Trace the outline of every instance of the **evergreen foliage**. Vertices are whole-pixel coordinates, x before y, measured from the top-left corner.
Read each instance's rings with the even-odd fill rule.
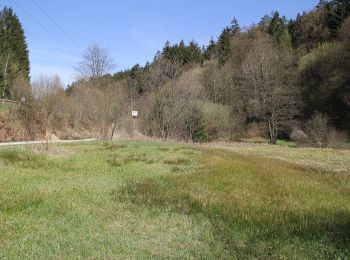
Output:
[[[0,55],[2,63],[0,66],[1,70],[0,79],[1,96],[5,93],[5,97],[9,97],[13,93],[12,88],[14,88],[14,81],[19,77],[23,77],[29,83],[29,75],[30,71],[29,56],[26,40],[22,26],[17,16],[11,8],[4,7],[0,12]]]
[[[228,27],[226,27],[222,32],[218,40],[218,55],[219,65],[224,65],[228,60],[230,58],[232,46],[231,45],[231,29]]]

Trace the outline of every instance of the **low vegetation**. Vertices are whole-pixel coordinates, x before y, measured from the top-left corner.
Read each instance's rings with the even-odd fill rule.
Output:
[[[350,182],[349,171],[345,174],[311,168],[262,156],[244,155],[226,150],[176,144],[165,144],[133,141],[109,144],[94,143],[61,145],[51,148],[59,153],[66,151],[66,156],[48,157],[38,149],[0,149],[0,258],[224,258],[346,258],[350,253],[350,241],[348,237],[350,206]],[[281,149],[288,149],[303,156],[306,150],[279,146],[271,146],[278,155]],[[329,158],[337,158],[337,150],[329,150]],[[343,164],[350,164],[343,156]]]
[[[2,104],[1,100],[0,102],[0,113],[4,113],[10,111],[10,109],[15,107],[19,105],[15,105],[6,103]]]

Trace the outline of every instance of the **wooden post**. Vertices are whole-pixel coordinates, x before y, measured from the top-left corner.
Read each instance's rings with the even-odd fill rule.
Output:
[[[114,132],[115,132],[116,124],[114,123],[112,123],[112,127],[111,138],[111,142],[113,140]]]
[[[48,151],[49,145],[48,140],[49,142],[49,134],[48,129],[49,128],[45,127],[45,150]]]

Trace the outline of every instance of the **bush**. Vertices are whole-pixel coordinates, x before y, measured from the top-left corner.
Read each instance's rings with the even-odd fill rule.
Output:
[[[266,133],[266,126],[264,122],[251,122],[253,123],[249,123],[246,128],[247,129],[245,134],[244,137],[248,139],[256,138],[260,138],[263,139],[268,138],[267,134]]]
[[[229,107],[221,104],[217,104],[210,102],[204,102],[200,104],[200,109],[203,115],[203,122],[205,130],[207,134],[208,141],[218,140],[227,138],[230,134],[230,111]]]
[[[344,131],[338,131],[334,128],[331,128],[327,136],[327,142],[328,146],[332,148],[349,149],[350,147],[349,139],[347,133]]]
[[[310,141],[314,144],[320,147],[325,147],[327,144],[327,140],[329,129],[329,120],[327,116],[320,113],[316,112],[308,122],[307,121],[306,127],[306,131],[308,135]]]
[[[294,142],[300,144],[304,144],[308,142],[308,137],[303,130],[297,127],[294,127],[290,135],[290,139]]]

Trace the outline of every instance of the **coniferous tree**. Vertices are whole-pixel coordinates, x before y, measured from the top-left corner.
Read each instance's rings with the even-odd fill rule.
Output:
[[[340,27],[346,18],[349,16],[350,12],[350,1],[348,0],[334,0],[325,4],[325,7],[324,7],[327,11],[327,25],[330,31],[331,37],[334,38],[338,36],[339,31]]]
[[[201,49],[198,44],[194,41],[192,41],[189,44],[188,48],[187,46],[187,54],[188,58],[187,59],[189,63],[198,63],[196,64],[202,63],[203,59],[203,55]]]
[[[25,80],[29,82],[29,71],[30,73],[28,50],[26,41],[23,29],[21,24],[16,14],[14,14],[13,9],[5,7],[4,9],[0,11],[0,55],[2,62],[2,78],[3,76],[2,85],[3,85],[1,94],[4,95],[9,96],[11,92],[12,85],[17,77],[24,77]]]
[[[258,25],[259,30],[265,32],[267,32],[269,26],[271,21],[271,17],[268,15],[264,15],[261,19]]]
[[[231,30],[231,35],[235,35],[239,33],[240,33],[241,29],[239,25],[238,21],[235,17],[231,23],[231,25],[230,32]]]
[[[206,60],[209,60],[217,57],[218,53],[218,47],[216,43],[213,38],[212,36],[209,42],[209,45],[207,47],[204,52],[204,56]]]
[[[267,31],[271,36],[274,40],[277,43],[282,47],[290,47],[291,45],[291,37],[288,31],[286,24],[286,18],[284,17],[280,17],[279,13],[278,12],[274,12],[273,16],[267,29]]]
[[[221,34],[218,41],[218,57],[219,63],[220,65],[224,65],[229,58],[230,58],[232,46],[231,45],[231,31],[229,27],[226,27]]]
[[[298,14],[296,19],[295,20],[291,19],[288,25],[288,31],[291,37],[291,43],[293,48],[295,48],[299,47],[300,43],[300,39],[302,32],[302,16],[299,14]]]

